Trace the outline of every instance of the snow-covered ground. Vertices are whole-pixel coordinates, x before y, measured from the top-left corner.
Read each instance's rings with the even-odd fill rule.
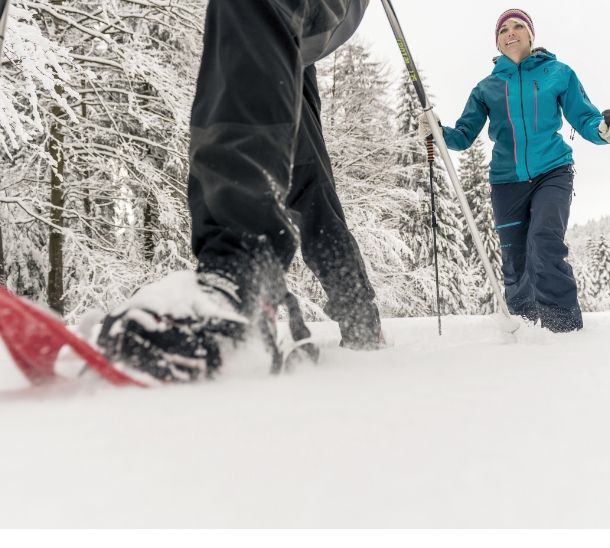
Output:
[[[522,327],[513,341],[501,332],[492,317],[445,317],[443,337],[437,337],[435,319],[384,320],[385,333],[394,346],[378,352],[355,352],[334,347],[339,336],[334,323],[313,324],[316,334],[326,341],[320,365],[301,364],[288,374],[272,378],[257,364],[256,353],[244,353],[214,382],[147,390],[113,388],[89,382],[14,392],[19,383],[5,354],[0,357],[0,527],[525,527],[610,527],[610,313],[586,314],[583,332],[557,336],[535,327]]]

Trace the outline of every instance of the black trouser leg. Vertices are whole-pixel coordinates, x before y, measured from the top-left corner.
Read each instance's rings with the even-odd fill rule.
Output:
[[[344,338],[357,339],[362,342],[379,341],[379,320],[377,308],[374,303],[375,293],[368,278],[358,245],[347,226],[343,210],[337,194],[330,160],[323,137],[320,119],[320,101],[317,87],[315,68],[311,66],[305,70],[301,122],[298,136],[292,187],[287,202],[300,229],[302,252],[305,262],[320,281],[328,297],[328,303],[325,310],[331,318],[339,322]]]
[[[275,0],[242,1],[210,0],[207,11],[204,42],[204,56],[200,71],[192,113],[189,186],[189,205],[192,216],[192,241],[194,254],[203,262],[216,261],[220,256],[233,258],[244,249],[244,243],[263,236],[285,268],[290,262],[298,241],[297,232],[290,221],[284,205],[290,182],[295,140],[300,115],[302,86],[302,62],[299,49],[299,42],[307,4],[305,0],[283,2],[285,8],[279,9]]]
[[[291,171],[301,110],[303,65],[312,63],[316,58],[309,58],[315,51],[322,52],[346,17],[352,0],[270,0],[240,1],[210,0],[207,9],[203,57],[192,111],[189,186],[189,204],[192,216],[192,241],[194,254],[201,260],[238,253],[252,236],[265,238],[285,269],[289,265],[298,241],[298,235],[284,207],[291,180]]]
[[[301,113],[303,89],[303,64],[301,44],[325,44],[348,12],[349,0],[314,2],[310,0],[258,0],[254,2],[211,0],[207,10],[204,53],[192,112],[189,187],[189,204],[192,216],[192,244],[202,269],[236,273],[238,285],[257,285],[261,279],[282,279],[281,270],[288,267],[298,243],[298,231],[285,206],[290,186]],[[315,226],[320,220],[312,213],[303,226],[307,233],[304,253],[339,309],[349,300],[340,294],[338,276],[353,280],[363,294],[373,296],[356,243],[346,229],[342,211],[332,185],[332,174],[319,127],[319,106],[311,112],[307,108],[307,132],[319,133],[313,151],[317,170],[323,165],[323,178],[331,185],[322,191],[312,187],[319,199],[318,206],[333,214],[322,229],[330,234],[340,225],[340,233],[333,235],[347,249],[351,249],[355,264],[346,268],[335,243],[325,257],[316,252],[317,238]],[[307,184],[299,184],[290,202],[296,209],[311,210],[305,204],[312,193]],[[275,258],[275,266],[250,280],[263,256]],[[297,170],[300,183],[309,179],[301,165]],[[315,181],[321,179],[320,172],[314,174]]]

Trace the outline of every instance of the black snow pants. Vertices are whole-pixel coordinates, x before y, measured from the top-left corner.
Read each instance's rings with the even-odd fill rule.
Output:
[[[322,135],[319,113],[320,106],[313,63],[312,50],[304,47],[312,37],[317,52],[323,52],[325,40],[331,40],[335,29],[344,19],[351,0],[268,0],[246,1],[211,0],[207,10],[203,57],[192,113],[189,188],[189,202],[192,218],[192,242],[194,252],[201,264],[242,269],[241,280],[246,280],[261,242],[269,247],[284,271],[288,268],[299,242],[306,262],[320,280],[329,298],[328,313],[336,320],[355,314],[358,308],[367,307],[378,317],[374,297],[357,244],[349,232],[335,189],[331,166]]]

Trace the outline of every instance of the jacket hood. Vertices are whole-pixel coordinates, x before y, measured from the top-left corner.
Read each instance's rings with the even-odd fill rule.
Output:
[[[534,49],[531,55],[524,59],[520,64],[524,66],[527,69],[532,68],[548,60],[556,60],[556,55],[541,47]],[[514,72],[519,66],[506,56],[503,55],[492,58],[495,65],[492,74],[509,73]]]

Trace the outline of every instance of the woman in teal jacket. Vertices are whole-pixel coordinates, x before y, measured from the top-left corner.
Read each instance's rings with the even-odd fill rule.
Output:
[[[496,26],[496,43],[502,55],[496,59],[493,72],[475,87],[455,128],[442,127],[448,149],[463,150],[471,146],[489,117],[489,134],[494,144],[490,169],[491,194],[497,230],[500,238],[506,296],[510,311],[534,321],[540,319],[542,325],[556,332],[570,331],[582,328],[582,316],[578,302],[576,283],[570,266],[566,261],[568,249],[564,242],[571,201],[574,176],[572,150],[558,132],[562,125],[562,114],[582,137],[596,144],[609,144],[610,130],[599,110],[593,106],[573,70],[556,59],[555,55],[541,48],[532,50],[535,34],[531,18],[523,10],[509,10],[501,15]],[[426,136],[431,132],[423,115],[420,119],[419,135]]]

